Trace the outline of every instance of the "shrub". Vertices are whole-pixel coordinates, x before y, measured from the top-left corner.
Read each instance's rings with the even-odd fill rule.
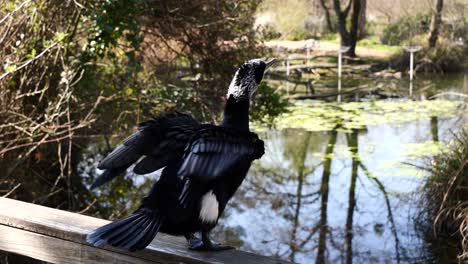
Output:
[[[415,35],[422,34],[429,31],[430,15],[424,15],[420,14],[415,16],[403,17],[399,19],[393,23],[389,24],[383,31],[382,35],[380,38],[382,43],[388,45],[399,45],[406,40],[410,39]]]
[[[426,169],[430,174],[424,186],[423,205],[424,210],[422,214],[428,225],[424,231],[427,236],[427,239],[434,243],[440,242],[446,238],[458,240],[460,248],[458,256],[461,262],[468,259],[468,131],[464,131],[449,144],[449,151],[435,157],[426,165]]]
[[[260,25],[258,29],[260,39],[267,41],[281,38],[281,33],[277,31],[273,25],[269,24],[264,24],[266,25]]]
[[[285,99],[282,93],[275,91],[275,89],[269,86],[264,82],[259,85],[257,92],[257,97],[254,101],[254,105],[251,114],[253,121],[263,123],[267,125],[272,125],[276,117],[283,113],[287,111],[286,109],[289,105],[288,99]]]
[[[295,41],[309,39],[313,37],[313,36],[308,30],[304,28],[305,29],[299,28],[301,29],[295,29],[287,34],[286,39]]]
[[[423,49],[415,54],[415,72],[436,72],[440,73],[447,72],[461,72],[465,67],[463,58],[465,58],[468,53],[467,45],[462,46],[452,41],[442,37],[439,37],[436,47],[430,49],[427,45],[427,35],[419,35],[405,42],[408,44],[415,45],[419,45],[423,47]],[[401,71],[405,71],[409,70],[409,52],[402,51],[396,55],[390,60],[391,67]]]
[[[440,34],[445,37],[449,39],[456,40],[461,39],[466,41],[467,40],[468,32],[468,20],[465,19],[461,17],[457,18],[454,18],[448,21],[444,21],[444,22],[440,31]]]

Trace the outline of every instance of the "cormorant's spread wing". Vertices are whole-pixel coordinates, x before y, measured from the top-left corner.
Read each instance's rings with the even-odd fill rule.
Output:
[[[90,188],[95,188],[111,180],[126,171],[127,168],[139,160],[133,171],[138,174],[146,174],[157,170],[167,165],[170,161],[182,156],[185,148],[197,129],[199,128],[200,124],[190,116],[184,114],[176,113],[160,116],[140,124],[138,131],[133,134],[129,137],[101,161],[98,166],[99,169],[106,170],[96,180]],[[145,157],[140,160],[143,155]]]
[[[264,145],[262,140],[260,140],[256,134],[249,132],[230,131],[221,127],[210,126],[205,129],[201,129],[193,139],[185,151],[183,161],[178,173],[179,177],[187,177],[201,181],[208,181],[220,177],[227,171],[233,168],[239,161],[244,160],[252,161],[261,157],[264,153]]]

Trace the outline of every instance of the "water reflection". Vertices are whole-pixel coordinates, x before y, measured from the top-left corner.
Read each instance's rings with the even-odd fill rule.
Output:
[[[341,78],[338,78],[338,89],[337,102],[341,102],[341,97],[342,89],[341,82]]]
[[[450,134],[447,130],[440,132],[437,117],[397,126],[387,125],[374,126],[359,130],[355,129],[350,133],[340,132],[339,128],[329,132],[309,132],[302,130],[271,131],[263,135],[267,142],[267,155],[254,167],[245,183],[228,210],[229,216],[221,220],[221,229],[217,232],[222,235],[224,230],[242,230],[239,237],[234,239],[243,241],[241,248],[294,261],[300,263],[403,263],[412,262],[424,249],[424,244],[415,232],[411,221],[414,211],[412,196],[417,190],[422,180],[406,168],[395,165],[387,167],[388,163],[398,164],[409,159],[402,151],[407,143],[420,143],[440,139],[447,140]],[[459,118],[445,118],[439,121],[444,128],[454,127]],[[221,237],[230,240],[230,236],[225,234]]]
[[[327,222],[327,218],[329,190],[330,174],[331,174],[332,156],[336,142],[337,137],[337,133],[334,129],[331,133],[329,141],[327,145],[324,158],[325,160],[323,166],[322,179],[320,187],[321,198],[320,207],[320,218],[319,225],[320,231],[319,236],[316,263],[324,263],[326,258],[325,256],[326,250],[327,234],[329,231]],[[291,259],[289,260],[293,261],[296,259]]]
[[[411,98],[413,95],[413,83],[411,80],[409,83],[409,97]]]

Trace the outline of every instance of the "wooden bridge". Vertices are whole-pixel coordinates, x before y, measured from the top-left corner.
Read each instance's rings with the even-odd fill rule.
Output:
[[[237,250],[232,250],[220,252],[195,252],[187,249],[185,239],[160,234],[144,251],[132,253],[109,247],[97,248],[86,243],[86,235],[98,227],[108,223],[109,221],[23,202],[5,198],[0,198],[0,251],[10,252],[40,260],[53,263],[112,263],[127,264],[134,263],[138,264],[157,263],[240,263],[244,264],[257,263],[263,263],[270,264],[287,262]]]

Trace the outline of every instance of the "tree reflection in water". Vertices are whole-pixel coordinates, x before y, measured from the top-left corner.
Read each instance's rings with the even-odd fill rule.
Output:
[[[360,158],[358,137],[361,131],[353,130],[349,134],[336,129],[329,132],[310,132],[299,130],[289,130],[266,134],[268,156],[260,164],[256,164],[242,189],[229,209],[229,218],[221,222],[221,235],[226,230],[232,230],[234,226],[240,227],[249,222],[256,227],[248,226],[241,234],[241,238],[235,236],[234,240],[243,241],[243,248],[258,251],[259,246],[248,238],[262,236],[262,253],[279,257],[295,262],[307,263],[315,261],[315,263],[349,263],[383,259],[363,247],[353,251],[353,237],[369,231],[367,226],[354,227],[357,204],[357,189],[372,187],[372,185],[358,185],[359,181],[363,181],[362,177],[368,179],[382,196],[374,198],[381,201],[362,201],[364,207],[369,203],[385,203],[389,225],[395,246],[394,255],[391,260],[399,263],[401,258],[401,248],[394,220],[389,196],[382,182],[369,171]],[[339,194],[330,195],[330,186],[338,184],[335,177],[342,177],[348,166],[350,174],[347,192],[344,187]],[[345,145],[349,153],[347,159],[350,163],[336,158],[337,154],[337,144]],[[249,209],[255,210],[256,214],[265,214],[255,219],[244,220],[251,216]],[[347,208],[330,207],[330,198],[334,206],[336,202],[347,204]],[[341,170],[337,170],[340,161],[344,166]],[[342,228],[337,227],[337,222],[343,222]],[[228,234],[223,237],[232,241]],[[328,219],[331,211],[333,218]],[[344,212],[334,212],[340,209]],[[388,260],[389,256],[382,257]],[[252,231],[259,234],[251,234]]]
[[[358,165],[359,161],[358,156],[359,151],[358,146],[358,138],[357,131],[353,130],[352,134],[347,136],[348,147],[352,154],[352,158],[351,181],[349,190],[348,207],[346,221],[346,235],[345,233],[346,241],[346,263],[351,264],[353,255],[352,254],[353,224],[353,219],[356,202],[355,197],[356,182],[358,175]]]
[[[337,136],[337,131],[333,130],[330,136],[329,142],[327,145],[324,158],[325,160],[323,166],[322,181],[320,187],[321,200],[320,213],[320,217],[319,226],[320,230],[316,263],[325,263],[326,241],[326,237],[328,232],[329,232],[327,224],[327,217],[329,190],[329,185],[331,170],[332,160],[332,156],[336,142]],[[295,259],[290,259],[293,261]]]

